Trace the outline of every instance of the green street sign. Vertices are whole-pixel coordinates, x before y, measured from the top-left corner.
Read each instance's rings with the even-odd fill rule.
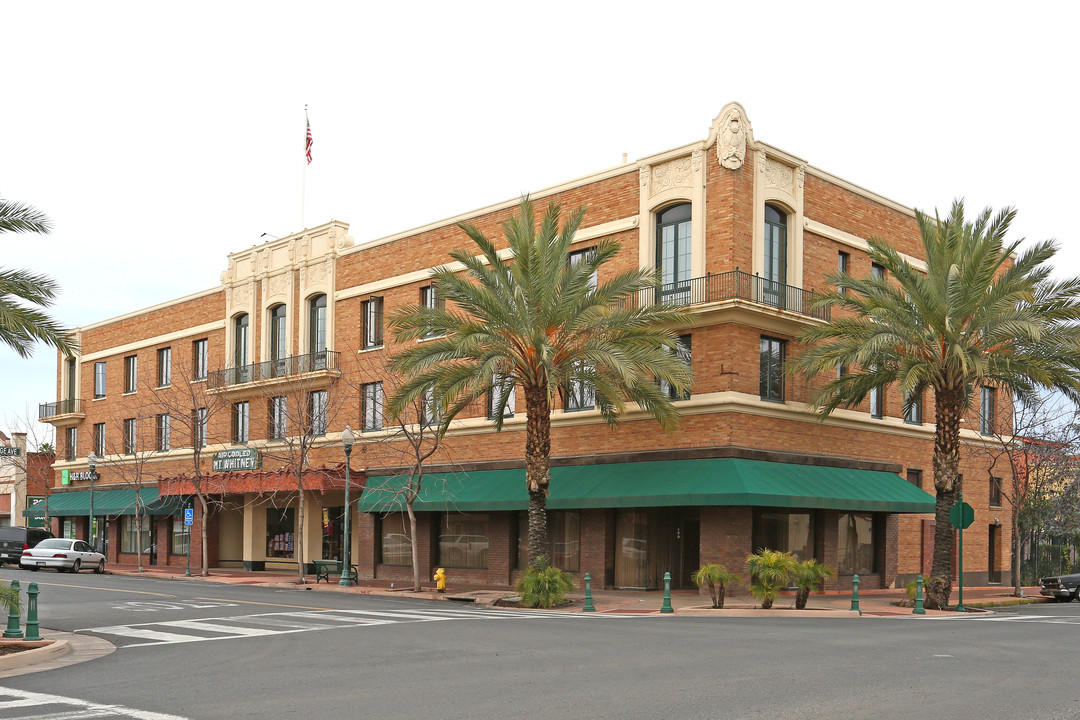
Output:
[[[21,454],[20,448],[16,447],[8,446],[0,446],[0,457],[19,457]]]
[[[261,468],[261,458],[257,450],[253,448],[235,448],[214,453],[212,460],[212,468],[214,472],[241,471],[257,470]]]
[[[949,512],[950,524],[955,528],[962,530],[968,528],[974,521],[974,511],[972,507],[965,502],[961,501],[954,504]]]

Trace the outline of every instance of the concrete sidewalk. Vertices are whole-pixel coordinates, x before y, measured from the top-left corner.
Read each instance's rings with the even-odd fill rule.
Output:
[[[351,588],[338,587],[337,581],[314,583],[314,576],[306,576],[307,584],[299,584],[296,574],[277,571],[246,571],[228,568],[212,568],[208,577],[200,577],[197,570],[188,578],[183,567],[145,566],[141,573],[135,566],[110,565],[107,572],[118,575],[196,582],[287,588],[303,591],[332,592],[468,602],[489,606],[500,598],[513,595],[513,591],[504,587],[449,584],[446,593],[436,593],[428,582],[419,593],[403,588],[401,582],[365,581]],[[746,596],[727,596],[724,610],[712,610],[710,598],[693,590],[679,590],[671,592],[671,604],[675,614],[686,616],[744,617],[749,616],[792,617],[859,617],[859,613],[851,610],[851,593],[811,594],[805,611],[794,611],[794,593],[783,593],[770,610],[762,610],[755,600]],[[593,603],[598,613],[632,615],[660,614],[664,594],[659,591],[593,590]],[[924,616],[913,615],[911,607],[900,607],[893,603],[907,598],[903,589],[860,590],[859,603],[862,617],[926,618],[956,613],[928,610]],[[975,612],[980,605],[1011,605],[1017,602],[1010,586],[964,587],[964,605]],[[584,592],[579,588],[567,595],[572,603],[556,610],[562,612],[583,612]],[[1027,600],[1045,601],[1039,596],[1037,587],[1023,588]],[[956,603],[958,593],[954,586],[951,600]]]

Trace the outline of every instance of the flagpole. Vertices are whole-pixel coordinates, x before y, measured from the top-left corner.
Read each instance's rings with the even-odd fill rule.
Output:
[[[305,103],[305,117],[307,132],[305,136],[305,153],[303,158],[302,193],[301,216],[301,223],[300,227],[301,233],[305,228],[306,194],[306,168],[309,163],[308,156],[308,139],[310,136],[310,122],[308,116],[308,107]]]

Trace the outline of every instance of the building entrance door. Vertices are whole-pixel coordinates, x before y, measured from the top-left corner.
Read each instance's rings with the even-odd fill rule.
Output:
[[[699,522],[696,517],[689,517],[685,509],[638,509],[618,510],[616,517],[616,535],[614,586],[618,588],[635,589],[662,589],[664,574],[671,573],[672,588],[678,589],[692,586],[689,575],[698,568],[699,552]]]
[[[157,541],[156,524],[157,518],[154,516],[149,516],[148,521],[149,535],[147,552],[149,565],[157,565]]]
[[[1001,526],[997,525],[990,525],[988,534],[989,542],[987,557],[988,561],[988,583],[1001,583],[1001,578],[999,551],[999,546],[1001,535]]]

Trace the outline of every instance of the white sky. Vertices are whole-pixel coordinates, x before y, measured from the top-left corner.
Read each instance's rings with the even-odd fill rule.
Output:
[[[75,327],[218,285],[228,253],[299,230],[305,102],[310,108],[315,160],[308,170],[306,225],[346,220],[357,243],[418,226],[608,167],[702,139],[722,106],[733,99],[745,106],[757,138],[905,205],[945,212],[954,196],[967,196],[969,211],[1012,204],[1020,210],[1014,236],[1060,240],[1059,275],[1080,270],[1076,209],[1080,155],[1075,27],[1080,26],[1080,4],[836,3],[578,2],[541,3],[4,2],[0,62],[5,90],[0,107],[0,196],[33,204],[50,216],[56,229],[48,237],[1,236],[0,265],[45,271],[64,288],[53,314]],[[0,347],[0,430],[55,397],[55,353],[43,346],[29,362]]]

